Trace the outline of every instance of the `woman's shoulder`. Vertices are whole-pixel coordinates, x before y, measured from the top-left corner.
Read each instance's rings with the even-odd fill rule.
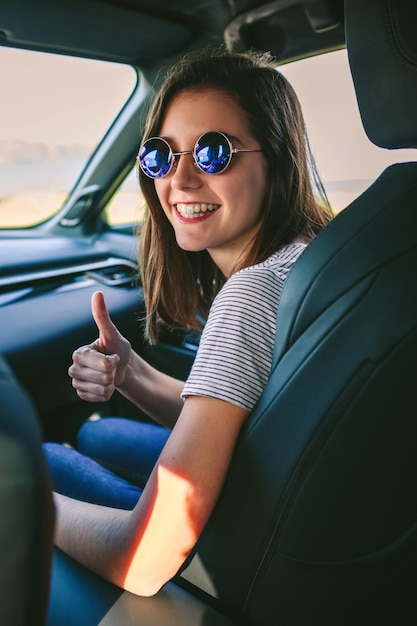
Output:
[[[241,269],[230,277],[223,286],[216,298],[218,304],[226,299],[247,302],[258,300],[260,305],[264,297],[269,298],[281,290],[286,277],[293,264],[298,258],[306,247],[305,243],[291,243],[281,247],[263,262]]]
[[[242,269],[232,276],[229,280],[233,279],[237,282],[244,282],[247,280],[259,281],[264,276],[267,281],[268,277],[273,278],[275,277],[284,278],[292,266],[302,253],[306,247],[305,243],[296,242],[281,246],[280,248],[264,261],[257,264]]]

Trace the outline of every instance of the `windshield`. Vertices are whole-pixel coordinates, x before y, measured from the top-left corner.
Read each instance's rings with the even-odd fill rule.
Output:
[[[0,74],[2,89],[0,108],[0,228],[18,228],[34,226],[49,218],[59,210],[89,157],[135,87],[137,76],[133,68],[125,65],[8,48],[0,48]]]

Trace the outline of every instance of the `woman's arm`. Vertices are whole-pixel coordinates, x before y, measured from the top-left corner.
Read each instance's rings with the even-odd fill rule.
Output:
[[[83,565],[119,586],[139,595],[152,595],[174,576],[196,543],[214,507],[224,482],[239,432],[249,412],[225,401],[191,395],[185,402],[179,418],[135,508],[131,511],[123,511],[72,500],[60,495],[56,495],[57,515],[56,544]]]
[[[184,386],[184,382],[162,373],[150,365],[132,350],[125,372],[123,382],[117,385],[116,389],[129,400],[135,404],[155,421],[167,427],[172,429],[176,422],[184,404],[181,395]]]
[[[129,341],[122,336],[109,317],[103,294],[97,291],[92,298],[92,313],[99,331],[99,338],[91,344],[77,349],[73,354],[73,363],[69,369],[72,383],[80,398],[88,401],[101,402],[109,400],[115,389],[119,390],[122,394],[155,420],[168,427],[172,428],[182,408],[183,404],[180,396],[184,383],[160,372],[151,366],[131,349]]]

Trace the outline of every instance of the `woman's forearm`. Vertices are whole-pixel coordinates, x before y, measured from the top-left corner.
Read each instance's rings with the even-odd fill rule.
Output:
[[[89,569],[102,576],[119,586],[123,584],[123,561],[120,557],[124,551],[122,542],[126,536],[125,528],[131,512],[78,501],[55,492],[54,496],[56,512],[55,544],[70,556]]]
[[[180,396],[184,383],[157,370],[132,351],[127,365],[123,382],[117,388],[127,399],[135,404],[155,421],[169,428],[173,427],[183,407],[183,402]]]

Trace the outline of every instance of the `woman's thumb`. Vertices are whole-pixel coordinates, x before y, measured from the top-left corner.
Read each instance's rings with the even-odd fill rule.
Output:
[[[100,339],[103,343],[105,345],[120,337],[119,331],[113,323],[108,312],[103,293],[99,291],[93,294],[91,302],[92,315],[99,331]]]

